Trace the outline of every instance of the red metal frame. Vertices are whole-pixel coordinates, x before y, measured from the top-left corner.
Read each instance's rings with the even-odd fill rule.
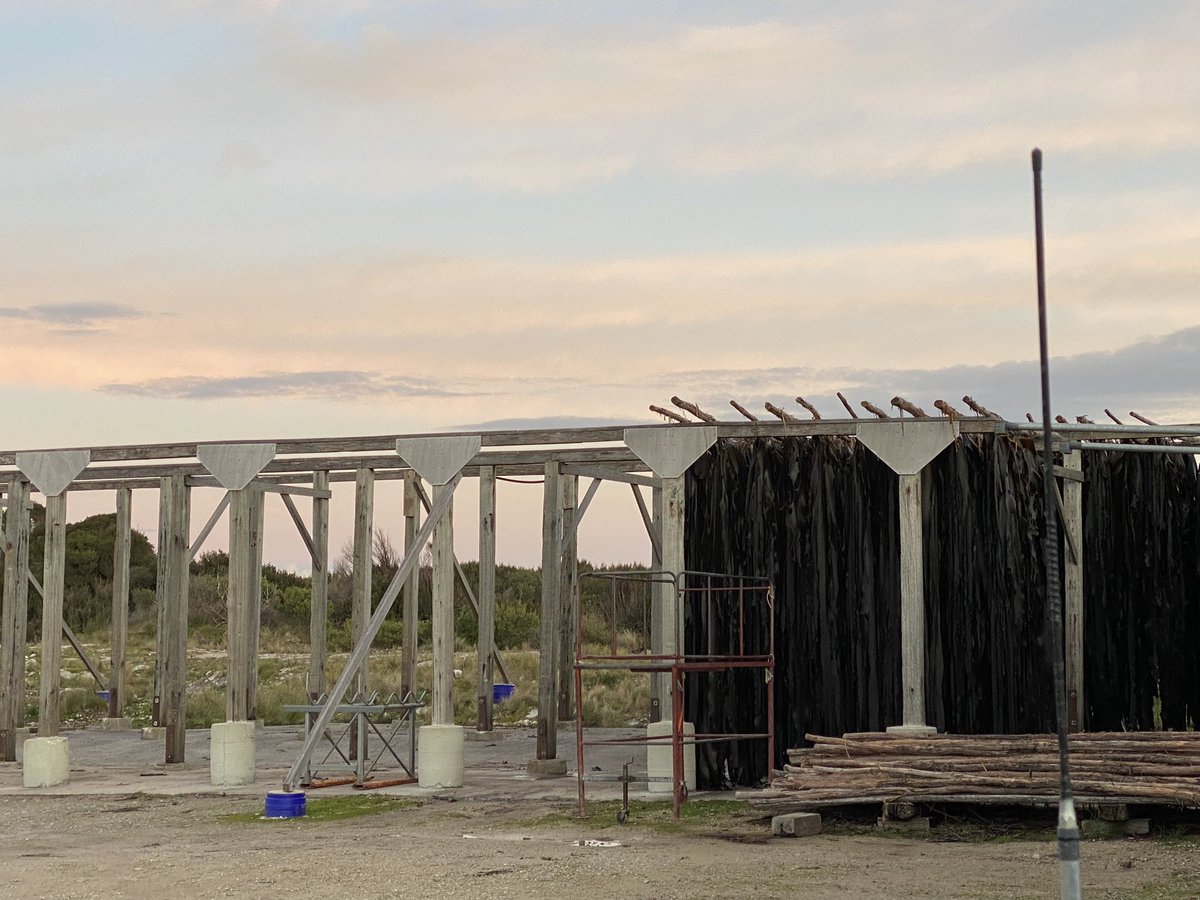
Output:
[[[586,817],[586,801],[584,752],[587,745],[620,744],[648,744],[661,742],[663,738],[640,737],[585,741],[582,717],[583,701],[583,676],[586,671],[620,669],[648,674],[670,672],[672,771],[672,816],[678,820],[681,805],[687,793],[684,765],[684,742],[699,743],[738,740],[766,740],[768,774],[774,766],[774,688],[775,642],[774,591],[769,579],[714,573],[684,571],[678,579],[670,572],[623,572],[589,573],[585,576],[614,581],[609,654],[586,655],[583,651],[583,614],[576,634],[575,691],[578,800],[580,817]],[[618,652],[615,598],[616,581],[630,581],[645,584],[673,584],[675,592],[675,633],[681,635],[680,623],[689,595],[700,594],[704,596],[706,616],[711,616],[714,593],[737,591],[738,619],[738,654],[622,654]],[[766,691],[767,733],[711,733],[684,736],[684,686],[686,673],[740,669],[764,669]],[[759,594],[767,605],[768,643],[766,655],[747,655],[745,651],[745,603]],[[736,585],[714,586],[713,580],[736,581]]]

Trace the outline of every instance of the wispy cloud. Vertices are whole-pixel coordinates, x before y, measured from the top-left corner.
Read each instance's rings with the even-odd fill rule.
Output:
[[[475,389],[465,390],[455,387],[449,382],[363,371],[328,371],[273,372],[233,377],[190,376],[153,379],[132,383],[113,383],[99,386],[104,392],[168,399],[245,399],[278,397],[332,400],[350,400],[367,401],[384,397],[425,398],[454,397],[480,393]]]
[[[101,332],[101,326],[114,321],[138,319],[148,316],[146,312],[127,305],[102,302],[76,302],[66,303],[33,305],[21,307],[0,306],[0,319],[14,320],[39,324],[51,328],[56,334],[84,336]]]

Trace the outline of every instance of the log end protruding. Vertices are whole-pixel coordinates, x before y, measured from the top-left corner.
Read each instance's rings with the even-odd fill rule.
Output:
[[[800,421],[795,417],[768,401],[764,404],[764,408],[773,415],[777,417],[782,421],[786,423],[797,423]]]
[[[953,422],[960,418],[960,414],[958,410],[946,401],[942,399],[936,399],[933,406],[941,412]]]
[[[902,397],[898,395],[891,399],[891,405],[904,411],[917,418],[928,418],[927,414],[923,409]]]
[[[836,395],[847,411],[852,419],[858,419],[859,417],[853,407],[842,392],[838,391]]]
[[[1002,417],[976,401],[970,395],[964,395],[963,402],[967,404],[970,409],[980,416],[1001,420]]]
[[[729,402],[734,409],[750,421],[759,421],[758,417],[750,412],[738,402],[731,399]]]
[[[1147,425],[1152,426],[1156,426],[1160,423],[1153,421],[1148,418],[1141,415],[1134,411],[1130,411],[1128,415]]]
[[[695,404],[688,401],[684,400],[677,396],[671,396],[671,403],[689,413],[701,421],[712,424],[718,421],[716,417],[704,411]]]
[[[873,404],[869,401],[863,400],[861,403],[862,407],[873,414],[878,418],[883,419],[891,418],[886,412]]]
[[[670,421],[687,424],[688,420],[671,410],[653,404],[649,404],[649,410]]]
[[[821,420],[821,416],[818,410],[810,403],[800,396],[796,396],[796,401],[808,411],[814,420]]]

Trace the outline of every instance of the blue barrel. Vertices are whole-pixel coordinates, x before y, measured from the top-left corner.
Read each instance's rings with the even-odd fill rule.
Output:
[[[500,703],[511,698],[515,691],[515,685],[510,683],[497,683],[493,685],[493,703]]]
[[[300,817],[306,815],[306,794],[301,791],[275,791],[267,793],[265,805],[265,818],[278,819]]]

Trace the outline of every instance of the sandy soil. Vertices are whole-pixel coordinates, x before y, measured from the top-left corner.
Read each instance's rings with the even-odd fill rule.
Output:
[[[208,796],[154,797],[134,794],[105,796],[0,796],[0,897],[106,898],[135,897],[411,897],[446,898],[589,897],[846,897],[1024,898],[1057,896],[1057,864],[1052,841],[948,843],[926,838],[826,834],[802,839],[771,839],[767,823],[706,824],[702,833],[678,833],[596,820],[535,824],[547,807],[533,802],[424,799],[420,806],[335,822],[232,822],[223,815],[260,809],[261,798]],[[1086,842],[1084,877],[1089,897],[1200,897],[1200,843],[1157,839]],[[588,838],[620,841],[617,847],[575,846]]]

